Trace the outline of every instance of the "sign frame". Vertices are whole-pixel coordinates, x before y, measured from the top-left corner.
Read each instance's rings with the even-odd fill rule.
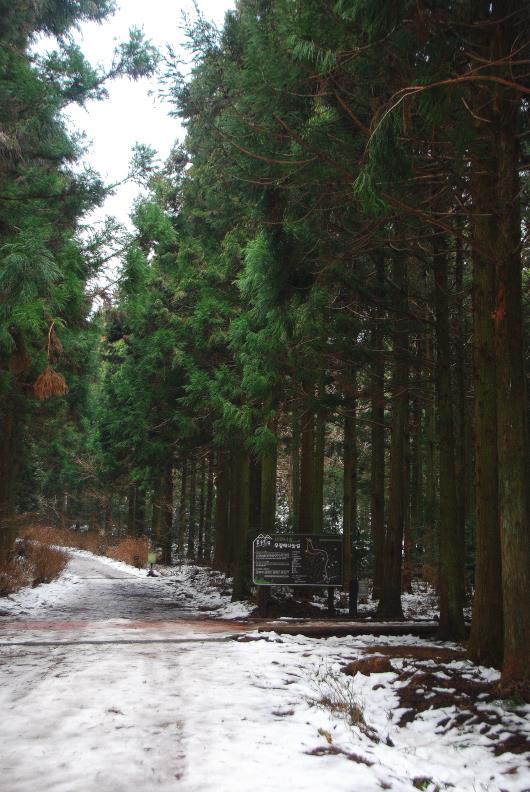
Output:
[[[252,541],[252,583],[256,586],[276,586],[326,588],[333,587],[342,587],[344,575],[343,564],[343,539],[342,535],[294,533],[288,534],[260,534]],[[312,544],[316,539],[319,544],[333,544],[335,554],[338,554],[339,576],[340,580],[315,582],[305,581],[297,583],[289,581],[273,582],[265,580],[261,578],[256,579],[256,573],[255,568],[257,543],[281,541],[288,543],[293,543],[299,540],[309,540]],[[315,548],[311,548],[318,554],[325,551]]]

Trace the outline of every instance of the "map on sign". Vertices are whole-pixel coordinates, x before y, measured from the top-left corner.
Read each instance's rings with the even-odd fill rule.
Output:
[[[253,581],[255,585],[290,585],[325,586],[342,585],[342,537],[306,534],[266,535],[261,534],[253,541]]]

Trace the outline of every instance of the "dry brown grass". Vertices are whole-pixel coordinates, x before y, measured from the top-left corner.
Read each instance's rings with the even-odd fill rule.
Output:
[[[98,554],[105,554],[108,544],[106,538],[94,532],[83,534],[71,530],[37,524],[32,524],[24,527],[20,533],[23,538],[26,539],[60,547],[74,547],[78,549],[86,550]]]
[[[17,559],[4,565],[0,566],[0,596],[6,596],[11,594],[26,586],[31,585],[32,581],[30,571],[26,563],[22,560]]]
[[[115,559],[140,568],[146,565],[149,546],[148,539],[144,537],[138,538],[126,537],[115,546],[108,548],[106,554],[110,557]]]
[[[26,586],[34,586],[44,583],[48,583],[58,577],[68,563],[68,556],[64,551],[40,542],[24,540],[18,544],[15,557],[0,568],[0,596],[5,596],[13,593]]]
[[[48,583],[57,578],[67,565],[68,561],[68,555],[63,551],[57,548],[44,544],[33,542],[27,544],[26,558],[28,565],[32,571],[32,582],[34,586],[43,583]]]

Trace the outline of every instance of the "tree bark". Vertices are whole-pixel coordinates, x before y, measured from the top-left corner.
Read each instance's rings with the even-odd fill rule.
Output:
[[[448,262],[444,242],[435,235],[433,239],[435,293],[434,297],[436,324],[437,355],[436,362],[436,388],[440,458],[439,484],[440,488],[440,619],[438,635],[443,640],[463,640],[465,636],[465,627],[463,613],[463,600],[464,582],[462,578],[462,541],[458,532],[459,526],[457,508],[455,469],[455,450],[450,366],[451,362],[449,333]]]
[[[384,390],[385,364],[383,349],[384,339],[377,317],[371,335],[371,342],[373,357],[370,376],[371,402],[371,532],[373,551],[373,584],[372,595],[373,599],[380,599],[384,573],[385,502],[385,394]],[[384,268],[384,260],[380,257],[376,262],[378,289],[382,289],[385,275]]]
[[[314,460],[315,444],[315,417],[312,409],[306,409],[303,414],[301,422],[301,443],[300,466],[300,521],[299,530],[304,533],[314,533],[315,493]]]
[[[177,532],[178,530],[178,551],[181,556],[184,552],[185,533],[186,527],[186,512],[187,494],[188,472],[188,459],[184,458],[181,466],[180,489],[178,521]]]
[[[276,500],[277,476],[277,445],[272,449],[267,451],[262,457],[261,472],[261,492],[260,515],[260,529],[263,534],[272,534],[275,530]],[[277,429],[276,420],[270,427],[274,433]]]
[[[350,581],[358,576],[357,565],[354,561],[353,546],[354,539],[357,534],[357,411],[356,396],[353,392],[356,387],[356,376],[352,374],[345,396],[344,441],[343,464],[343,587],[345,591],[349,591]]]
[[[249,567],[249,529],[250,507],[250,463],[249,454],[244,450],[239,450],[234,453],[232,472],[232,482],[230,502],[230,521],[234,544],[234,575],[232,597],[233,601],[241,600],[248,596],[250,590]]]
[[[229,571],[232,552],[232,543],[230,531],[230,496],[231,488],[230,484],[231,472],[230,453],[226,448],[220,448],[218,454],[215,484],[216,495],[215,502],[215,548],[214,563],[215,567],[225,572]]]
[[[196,512],[197,492],[196,494],[197,468],[196,459],[192,456],[190,463],[190,476],[189,499],[188,524],[187,553],[187,558],[192,561],[195,557],[195,548],[197,524],[196,521]]]
[[[493,249],[495,231],[493,217],[495,195],[488,175],[492,170],[493,163],[484,161],[481,154],[476,161],[476,166],[482,175],[475,175],[471,182],[474,211],[472,218],[473,250],[473,351],[475,475],[475,561],[474,598],[470,640],[468,648],[469,657],[475,662],[488,666],[501,667],[503,658],[503,609],[498,488],[496,369],[494,351],[494,329],[493,320],[495,285],[495,271],[492,262],[479,252]]]
[[[496,303],[494,315],[497,406],[497,444],[499,468],[499,499],[502,565],[504,620],[504,659],[502,671],[502,683],[505,687],[530,682],[530,553],[528,436],[526,383],[524,362],[522,303],[521,216],[520,210],[519,143],[517,135],[517,118],[522,96],[497,89],[495,99],[494,144],[497,155],[497,190],[495,210],[495,247]],[[524,8],[520,0],[494,4],[494,13],[500,20],[494,46],[494,56],[505,57],[510,54],[517,39],[513,13]]]
[[[402,550],[405,512],[404,472],[406,453],[406,430],[408,418],[408,378],[409,374],[408,351],[408,333],[407,320],[403,318],[407,309],[407,266],[405,258],[394,257],[392,268],[393,281],[396,285],[396,307],[401,310],[394,322],[393,339],[392,406],[388,526],[385,537],[385,545],[384,576],[378,610],[378,617],[385,620],[403,619],[401,599]]]
[[[291,458],[291,467],[292,473],[291,480],[292,520],[292,528],[294,532],[300,532],[300,421],[298,415],[293,413],[292,418]]]

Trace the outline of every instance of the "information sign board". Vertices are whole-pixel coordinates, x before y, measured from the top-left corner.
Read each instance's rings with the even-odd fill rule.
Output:
[[[304,534],[285,534],[265,535],[261,534],[253,541],[253,581],[255,585],[273,585],[338,586],[342,585],[342,538],[335,536]]]

